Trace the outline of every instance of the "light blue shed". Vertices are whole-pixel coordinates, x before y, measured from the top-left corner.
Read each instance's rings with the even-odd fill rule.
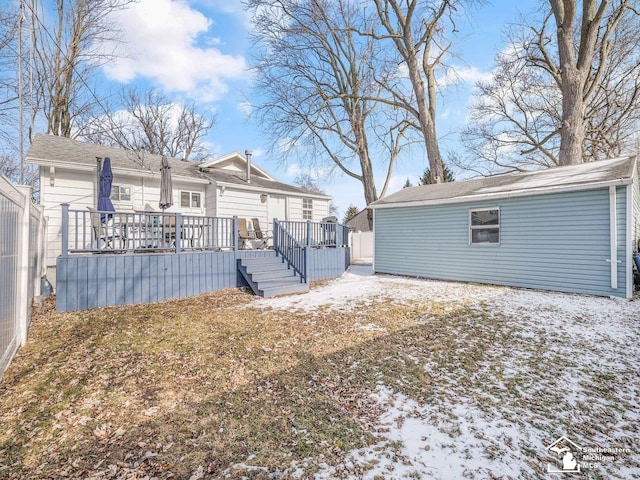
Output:
[[[457,182],[406,188],[369,205],[374,209],[374,272],[588,294],[629,298],[633,295],[633,254],[637,252],[640,233],[640,197],[638,165],[635,157],[622,158],[531,172],[509,174]]]

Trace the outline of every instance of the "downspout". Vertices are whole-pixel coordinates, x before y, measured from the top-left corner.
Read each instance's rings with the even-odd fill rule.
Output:
[[[634,291],[633,274],[633,249],[634,245],[633,232],[634,219],[633,202],[634,188],[637,181],[637,175],[634,171],[633,183],[626,186],[626,250],[625,254],[626,264],[626,298],[631,299]]]
[[[609,186],[610,220],[610,259],[606,260],[610,263],[611,287],[614,290],[618,289],[618,270],[617,247],[617,197],[616,186]]]

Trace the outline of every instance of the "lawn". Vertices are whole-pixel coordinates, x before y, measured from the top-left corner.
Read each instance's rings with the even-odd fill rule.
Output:
[[[361,478],[510,479],[565,478],[545,471],[563,466],[559,455],[546,448],[563,435],[584,449],[608,449],[590,461],[586,451],[573,450],[582,468],[575,478],[608,479],[640,478],[640,300],[629,301],[368,274],[366,267],[357,267],[336,280],[315,284],[309,294],[264,300],[237,290],[228,290],[182,300],[148,305],[98,309],[70,314],[56,313],[51,305],[33,319],[28,346],[22,348],[0,383],[0,478],[166,479],[237,478]]]

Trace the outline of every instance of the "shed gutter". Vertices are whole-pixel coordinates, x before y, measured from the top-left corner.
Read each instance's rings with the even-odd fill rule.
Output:
[[[617,186],[629,185],[633,182],[633,178],[626,178],[588,184],[565,186],[542,187],[534,190],[523,190],[508,192],[504,192],[481,194],[475,194],[457,197],[415,201],[385,203],[379,204],[370,204],[367,208],[378,209],[423,206],[451,204],[500,199],[504,199],[539,195],[553,193],[562,193],[578,191],[592,190]]]

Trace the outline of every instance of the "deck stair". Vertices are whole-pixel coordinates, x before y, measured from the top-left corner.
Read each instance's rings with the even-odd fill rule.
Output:
[[[304,293],[309,291],[309,287],[308,283],[303,283],[299,275],[280,257],[273,252],[273,256],[238,259],[238,269],[256,295],[264,297],[271,297],[299,293]]]

